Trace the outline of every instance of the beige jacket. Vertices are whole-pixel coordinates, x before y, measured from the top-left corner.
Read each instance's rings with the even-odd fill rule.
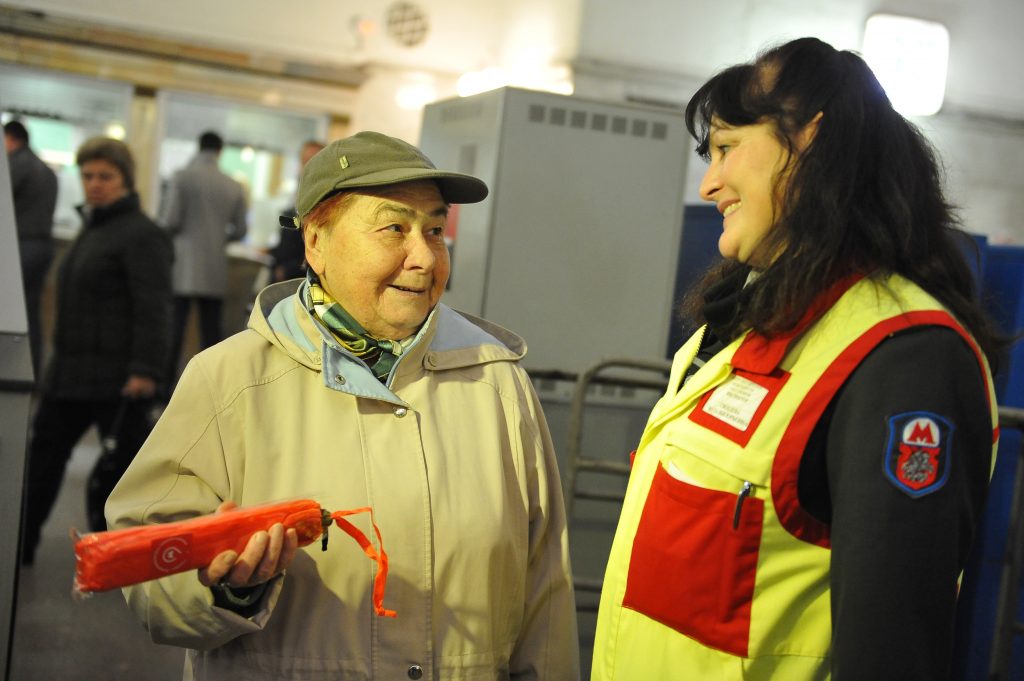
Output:
[[[286,573],[267,588],[260,612],[248,619],[215,605],[192,571],[125,589],[127,601],[158,643],[187,647],[185,679],[228,681],[370,679],[578,679],[578,647],[563,503],[552,443],[535,392],[518,362],[526,352],[522,340],[504,329],[438,305],[384,388],[360,361],[343,352],[302,307],[293,280],[261,292],[248,328],[191,360],[164,415],[106,504],[111,528],[170,521],[212,512],[223,499],[243,505],[310,497],[331,511],[371,505],[391,563],[383,606],[397,611],[397,618],[376,617],[371,602],[375,566],[353,541],[334,527],[326,553],[317,543],[302,549]],[[365,514],[353,520],[370,538],[374,535]]]

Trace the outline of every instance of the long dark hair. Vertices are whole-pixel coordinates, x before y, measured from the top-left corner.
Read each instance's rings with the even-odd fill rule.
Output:
[[[791,151],[789,174],[776,224],[760,245],[761,252],[778,254],[745,293],[745,302],[729,331],[736,333],[749,328],[770,337],[792,329],[821,292],[849,275],[880,276],[897,272],[938,298],[971,333],[993,364],[1004,341],[998,337],[978,303],[974,281],[964,254],[974,243],[959,227],[958,216],[943,195],[940,170],[936,155],[920,131],[896,112],[867,64],[855,53],[838,50],[815,38],[803,38],[775,47],[748,64],[734,66],[717,74],[697,91],[686,107],[687,127],[698,143],[697,153],[708,158],[711,118],[736,126],[772,121],[781,143]],[[700,296],[710,286],[746,265],[727,261],[707,275],[687,301],[685,311],[699,319]],[[793,138],[821,112],[813,142],[797,155]]]

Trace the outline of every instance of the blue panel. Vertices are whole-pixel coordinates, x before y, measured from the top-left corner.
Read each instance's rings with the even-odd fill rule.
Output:
[[[988,308],[1004,332],[1011,335],[1020,334],[1024,329],[1024,247],[1002,246],[989,246],[986,252],[983,295]],[[1017,343],[1011,348],[1008,364],[1001,370],[997,382],[997,391],[1000,404],[1024,408],[1024,343]]]
[[[982,276],[985,270],[988,250],[988,241],[987,236],[981,235],[968,235],[969,239],[965,245],[964,251],[964,255],[974,277],[976,286],[980,289]]]
[[[1008,430],[1002,433],[997,461],[989,491],[985,510],[964,578],[958,613],[954,679],[965,681],[987,681],[1003,561],[1005,553],[1013,484],[1022,438],[1018,431]],[[1019,334],[1024,328],[1024,247],[992,246],[979,239],[983,301],[1002,331],[1009,335]],[[996,378],[997,400],[1004,406],[1024,407],[1024,343],[1017,343],[1011,349]],[[1016,636],[1015,641],[1011,681],[1024,681],[1024,636]],[[1018,619],[1024,619],[1024,597],[1018,607]]]
[[[1021,443],[1021,432],[1008,429],[1002,434],[996,466],[989,490],[985,509],[969,562],[965,569],[958,613],[955,663],[957,671],[953,678],[965,681],[986,681],[989,667],[1008,526],[1013,484]],[[1014,648],[1016,660],[1024,659],[1024,637],[1017,637]],[[1024,666],[1017,668],[1017,675],[1010,678],[1016,681],[1024,681]],[[1020,609],[1024,618],[1024,598]]]
[[[722,230],[722,218],[715,206],[709,205],[688,205],[684,207],[683,220],[674,293],[673,318],[669,326],[669,334],[666,351],[666,357],[671,358],[692,330],[685,329],[675,310],[691,287],[697,283],[710,266],[721,258],[718,249],[718,240]]]

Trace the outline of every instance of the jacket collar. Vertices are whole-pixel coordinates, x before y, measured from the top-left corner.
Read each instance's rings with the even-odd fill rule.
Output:
[[[206,150],[208,151],[199,151],[190,161],[189,165],[217,165],[219,162],[219,155],[217,152]]]
[[[754,333],[749,333],[734,354],[731,363],[734,368],[764,375],[772,373],[781,363],[793,342],[797,339],[827,311],[858,281],[863,278],[860,274],[844,278],[819,295],[794,328],[784,333],[770,337]]]
[[[132,191],[114,202],[105,206],[91,208],[86,204],[81,204],[76,207],[77,212],[81,215],[86,227],[101,223],[119,215],[140,210],[140,201],[137,192]]]
[[[651,431],[690,407],[693,402],[712,388],[718,385],[737,369],[762,375],[769,375],[781,364],[792,344],[829,309],[833,306],[846,291],[862,277],[856,276],[842,280],[819,296],[793,330],[770,338],[750,332],[737,338],[711,358],[683,384],[682,377],[696,355],[706,328],[702,327],[676,354],[669,383],[670,400],[658,404],[650,418],[647,429]]]
[[[343,349],[330,333],[306,309],[302,301],[303,280],[293,280],[269,286],[259,293],[248,326],[300,364],[324,374],[325,385],[357,395],[400,402],[389,389],[382,385],[362,362]],[[414,372],[444,370],[468,367],[496,361],[518,361],[526,354],[526,345],[521,338],[497,325],[438,304],[428,317],[413,343],[394,366],[389,384],[394,390]]]
[[[27,144],[23,144],[23,145],[12,151],[8,154],[8,158],[12,160],[16,158],[27,157],[35,157],[35,154]]]

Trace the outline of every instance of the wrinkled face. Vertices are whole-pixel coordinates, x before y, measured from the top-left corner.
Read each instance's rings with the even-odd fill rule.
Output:
[[[758,267],[766,266],[764,255],[756,252],[758,246],[775,224],[779,213],[781,185],[779,179],[787,164],[789,153],[776,136],[774,122],[732,127],[714,118],[710,131],[710,165],[701,183],[700,194],[703,199],[715,202],[723,218],[723,231],[719,241],[719,250],[723,256]]]
[[[86,203],[95,208],[109,205],[124,196],[128,192],[123,175],[117,166],[105,160],[97,159],[83,163],[80,168],[80,172]]]
[[[304,230],[307,262],[320,278],[322,285],[372,336],[399,340],[414,334],[440,299],[449,275],[449,258],[444,239],[448,208],[435,184],[429,181],[403,183],[378,189],[357,190],[333,225],[319,226],[311,223]]]

